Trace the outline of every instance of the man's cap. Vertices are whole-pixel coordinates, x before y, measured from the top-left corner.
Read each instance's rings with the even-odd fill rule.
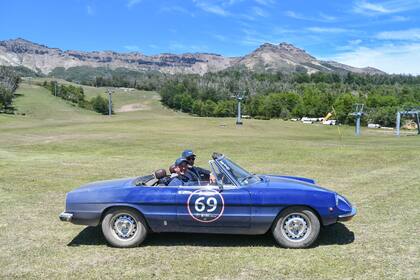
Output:
[[[182,157],[185,158],[191,157],[192,156],[196,156],[193,152],[192,150],[184,150],[182,153]]]
[[[180,165],[184,162],[187,163],[187,160],[183,157],[178,158],[175,162],[175,166],[179,166]]]

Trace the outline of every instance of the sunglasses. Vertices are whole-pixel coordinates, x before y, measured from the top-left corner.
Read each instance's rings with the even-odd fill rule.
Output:
[[[188,160],[195,160],[195,156],[190,157],[186,158]]]

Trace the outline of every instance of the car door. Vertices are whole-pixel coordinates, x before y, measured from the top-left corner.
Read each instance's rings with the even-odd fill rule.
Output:
[[[176,214],[176,194],[178,190],[178,187],[173,187],[160,185],[158,186],[140,186],[131,192],[126,201],[139,205],[139,208],[145,217],[149,226],[156,232],[169,231],[177,231],[177,225],[178,226]]]
[[[250,194],[247,189],[236,186],[228,177],[218,179],[218,185],[208,185],[208,182],[201,182],[201,185],[189,186],[180,186],[176,195],[177,213],[178,222],[180,226],[195,227],[220,228],[220,232],[224,231],[229,232],[228,229],[233,227],[240,228],[246,228],[250,226],[251,206],[251,199]],[[217,169],[217,171],[213,169],[213,173],[216,173],[219,177],[224,175],[216,167],[212,167]]]

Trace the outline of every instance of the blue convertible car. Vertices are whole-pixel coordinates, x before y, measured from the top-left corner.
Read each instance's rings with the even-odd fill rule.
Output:
[[[101,224],[103,233],[106,239],[113,247],[133,247],[143,242],[149,232],[184,232],[234,234],[264,234],[270,230],[275,239],[281,246],[289,248],[302,248],[310,246],[317,238],[321,227],[341,221],[348,221],[356,214],[356,210],[346,198],[334,192],[316,185],[312,179],[298,177],[269,175],[254,175],[245,170],[222,154],[214,153],[209,163],[217,182],[213,185],[208,182],[198,182],[193,186],[167,186],[168,177],[163,170],[144,177],[97,182],[86,185],[67,193],[65,211],[59,215],[61,220],[78,224],[95,226]]]

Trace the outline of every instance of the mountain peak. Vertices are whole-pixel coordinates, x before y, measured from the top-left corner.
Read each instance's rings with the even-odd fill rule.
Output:
[[[8,51],[16,53],[34,53],[38,54],[47,53],[50,49],[50,48],[44,45],[38,44],[28,40],[18,37],[19,38],[2,41],[0,41],[0,46],[3,46]]]
[[[280,42],[278,46],[281,48],[292,49],[297,49],[302,50],[298,48],[297,47],[290,43],[284,42]]]
[[[4,46],[4,44],[11,45],[24,45],[28,46],[39,47],[48,48],[47,46],[36,43],[20,37],[19,37],[15,39],[6,40],[4,41],[0,41],[0,45],[2,42]]]
[[[276,52],[276,53],[291,57],[295,57],[297,59],[301,61],[302,59],[310,61],[315,60],[315,58],[306,53],[306,51],[297,47],[292,44],[286,42],[282,42],[278,44],[278,45],[270,43],[265,43],[261,45],[253,52]]]
[[[268,48],[275,48],[276,46],[275,44],[269,43],[264,43],[262,44],[261,44],[259,48],[261,49]]]

